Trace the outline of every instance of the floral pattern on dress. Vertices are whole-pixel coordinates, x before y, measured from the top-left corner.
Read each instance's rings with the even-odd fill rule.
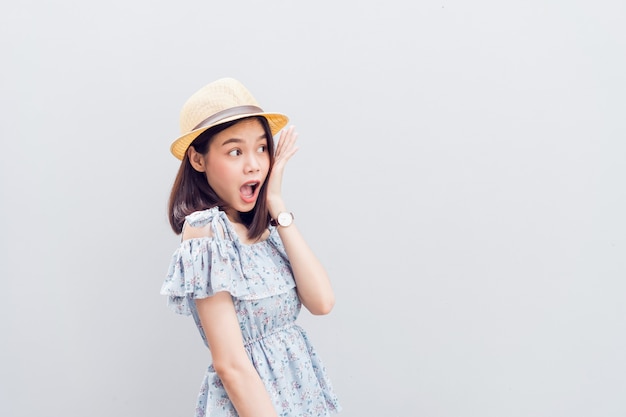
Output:
[[[291,268],[281,240],[275,228],[270,227],[270,235],[266,240],[248,245],[241,242],[224,212],[213,208],[193,213],[186,218],[186,223],[195,227],[203,227],[210,223],[213,237],[197,238],[183,241],[173,255],[161,292],[168,297],[168,304],[177,314],[192,315],[204,343],[208,347],[193,299],[210,297],[221,290],[231,294],[243,337],[245,350],[264,383],[279,417],[325,417],[341,409],[323,364],[305,332],[296,322],[301,306]],[[211,363],[206,372],[200,388],[195,417],[238,417],[237,413]]]

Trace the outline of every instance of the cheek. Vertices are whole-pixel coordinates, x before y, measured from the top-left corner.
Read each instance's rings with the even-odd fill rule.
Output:
[[[231,169],[228,164],[226,164],[219,160],[212,160],[214,161],[209,161],[208,168],[206,172],[207,179],[212,188],[216,190],[230,178],[230,173]]]
[[[265,157],[262,159],[263,167],[264,167],[265,171],[269,170],[270,162],[270,157],[268,153],[264,153]]]

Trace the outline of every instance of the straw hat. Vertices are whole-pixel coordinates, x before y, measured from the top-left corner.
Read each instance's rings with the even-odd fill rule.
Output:
[[[170,150],[175,157],[182,160],[187,149],[196,137],[209,128],[226,122],[252,116],[264,116],[267,120],[273,136],[288,123],[288,118],[285,114],[264,112],[252,95],[240,82],[232,78],[221,78],[207,85],[192,95],[183,106],[180,116],[180,127],[181,135],[172,143]]]

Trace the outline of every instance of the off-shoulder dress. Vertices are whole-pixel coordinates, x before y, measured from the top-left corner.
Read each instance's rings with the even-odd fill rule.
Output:
[[[296,292],[296,284],[284,247],[276,229],[271,225],[268,239],[252,244],[242,243],[224,212],[214,208],[193,213],[186,218],[186,224],[195,227],[210,225],[213,237],[195,238],[183,241],[174,253],[160,293],[168,297],[167,304],[177,313],[192,316],[204,342],[208,346],[198,315],[194,300],[209,297],[220,291],[229,292],[232,297],[243,338],[245,350],[269,392],[278,415],[282,417],[322,417],[340,411],[340,406],[324,367],[305,331],[295,323],[302,306]],[[195,417],[236,417],[237,413],[211,363],[204,376],[197,402]]]

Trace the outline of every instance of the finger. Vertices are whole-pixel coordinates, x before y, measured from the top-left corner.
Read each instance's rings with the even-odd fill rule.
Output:
[[[293,147],[297,139],[298,135],[295,131],[294,127],[292,126],[283,134],[285,135],[281,134],[281,137],[277,146],[276,152],[275,154],[277,158],[279,157]]]
[[[276,153],[279,153],[284,146],[285,143],[291,135],[294,129],[294,126],[290,126],[289,128],[282,130],[279,139],[278,143],[276,147]]]
[[[274,168],[278,171],[282,171],[286,165],[293,155],[297,152],[299,148],[294,146],[283,152],[280,157],[275,160]]]
[[[290,143],[285,143],[285,145],[281,150],[280,154],[276,156],[276,161],[285,161],[289,159],[296,152],[298,148],[295,144],[295,141],[291,141]]]
[[[292,132],[286,139],[281,150],[282,154],[287,152],[295,146],[296,141],[298,137],[298,133]]]
[[[297,137],[297,133],[295,131],[295,127],[291,126],[288,131],[285,137],[285,139],[283,143],[281,148],[281,152],[284,152],[291,147],[292,147],[294,142]]]

